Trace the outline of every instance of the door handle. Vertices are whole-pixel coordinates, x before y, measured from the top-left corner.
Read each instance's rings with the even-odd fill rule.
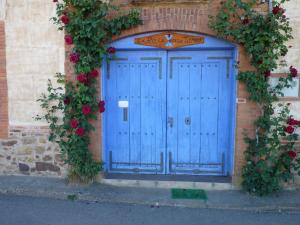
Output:
[[[173,126],[174,121],[173,117],[168,117],[168,123],[171,129]]]

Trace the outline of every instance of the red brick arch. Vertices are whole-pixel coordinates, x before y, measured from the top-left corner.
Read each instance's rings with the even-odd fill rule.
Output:
[[[177,31],[192,32],[214,36],[216,34],[208,27],[209,15],[216,14],[221,0],[214,0],[209,2],[208,0],[206,4],[190,5],[164,5],[152,7],[143,7],[141,8],[143,24],[132,29],[122,32],[122,34],[113,38],[116,40],[126,37],[149,32],[164,31]],[[246,131],[250,134],[254,134],[253,121],[257,118],[258,112],[256,105],[252,103],[246,103],[238,104],[237,107],[235,152],[234,161],[234,174],[239,177],[241,169],[244,162],[243,152],[246,148],[243,138],[244,131]],[[99,120],[94,122],[96,129],[91,136],[91,151],[96,159],[100,160],[102,157],[102,138],[101,117]],[[244,49],[239,47],[239,70],[246,70],[251,69],[247,55],[245,53]],[[248,94],[243,84],[238,83],[237,92],[238,90],[237,96],[243,100],[247,98]],[[73,73],[73,69],[67,58],[66,63],[66,74],[69,75]],[[99,84],[99,92],[101,91]]]

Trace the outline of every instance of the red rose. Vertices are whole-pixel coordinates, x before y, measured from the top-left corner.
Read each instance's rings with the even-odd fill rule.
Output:
[[[288,151],[288,155],[293,161],[297,156],[297,152],[296,152],[292,150]]]
[[[268,71],[264,72],[265,77],[270,77],[271,75],[271,71]]]
[[[242,20],[242,24],[246,25],[250,23],[249,17],[248,19],[247,17]]]
[[[76,77],[77,81],[79,81],[81,83],[85,84],[89,83],[88,82],[87,76],[83,74],[81,74],[77,75],[77,79]]]
[[[69,45],[73,44],[73,39],[71,35],[65,35],[64,40],[65,38],[65,42],[68,46]]]
[[[80,128],[82,127],[78,128],[77,128],[75,133],[77,134],[75,135],[82,136],[86,133],[85,132],[84,128]]]
[[[76,128],[78,127],[79,123],[77,119],[72,119],[70,122],[70,126],[75,129]]]
[[[89,74],[91,77],[96,78],[100,75],[99,74],[98,70],[94,69],[96,70],[91,71]]]
[[[289,69],[292,77],[297,77],[298,73],[297,69],[292,66],[291,65]]]
[[[289,118],[287,122],[288,125],[292,126],[296,126],[300,124],[300,121],[296,120],[292,118]]]
[[[287,126],[289,127],[285,127],[285,132],[289,133],[290,134],[294,133],[295,130],[296,129],[291,126]]]
[[[84,105],[82,108],[82,113],[85,115],[87,115],[91,113],[91,107],[88,105]]]
[[[115,54],[116,53],[116,49],[114,47],[110,47],[107,49],[107,53],[111,54]]]
[[[69,105],[71,101],[69,97],[65,97],[63,101],[65,105]]]
[[[281,5],[276,5],[278,6],[273,7],[272,13],[275,15],[282,14],[284,13],[284,9],[279,6]]]
[[[263,60],[260,60],[257,62],[259,65],[263,64]]]
[[[60,19],[62,23],[64,23],[66,26],[69,22],[69,17],[66,15],[62,15]]]
[[[80,60],[80,54],[75,52],[74,52],[70,54],[69,58],[71,62],[76,63]]]
[[[58,2],[58,0],[53,0],[53,2]]]
[[[105,112],[105,101],[101,100],[103,101],[100,101],[98,105],[99,107],[99,112],[101,113]]]

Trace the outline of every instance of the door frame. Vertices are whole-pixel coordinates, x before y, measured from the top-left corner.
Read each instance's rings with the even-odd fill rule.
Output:
[[[235,146],[236,138],[236,132],[237,110],[237,89],[238,83],[237,79],[238,70],[235,65],[236,65],[239,57],[238,53],[238,49],[237,45],[209,35],[204,35],[200,33],[189,32],[185,32],[177,31],[180,33],[189,34],[199,36],[204,36],[205,40],[206,40],[204,44],[200,44],[178,48],[174,49],[174,51],[190,51],[213,50],[231,50],[233,53],[232,67],[231,74],[233,78],[231,82],[233,82],[232,85],[233,89],[231,93],[231,108],[232,115],[231,128],[231,132],[230,145],[229,143],[230,150],[226,160],[228,162],[225,166],[225,170],[228,176],[233,176],[234,174],[235,159],[236,145]],[[116,48],[116,55],[120,51],[148,51],[163,50],[158,48],[154,47],[145,46],[134,44],[134,39],[140,37],[149,36],[158,33],[165,32],[163,31],[159,32],[149,32],[135,35],[118,39],[108,45]],[[109,167],[108,163],[109,161],[109,156],[105,150],[106,146],[106,117],[105,112],[101,116],[101,137],[102,141],[101,150],[102,159],[104,163],[104,171],[107,172]],[[102,63],[100,85],[101,90],[99,94],[100,99],[102,99],[106,92],[105,82],[104,80],[106,76],[107,66],[107,61],[104,59]],[[172,49],[167,51],[173,51]]]

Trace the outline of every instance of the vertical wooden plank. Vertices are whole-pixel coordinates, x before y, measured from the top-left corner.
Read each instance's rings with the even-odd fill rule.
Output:
[[[190,81],[190,104],[191,126],[191,138],[190,157],[189,161],[192,163],[200,163],[200,153],[201,149],[200,142],[201,138],[200,134],[201,128],[201,119],[200,121],[201,115],[201,79],[202,73],[201,68],[201,64],[199,64],[193,63],[195,64],[191,64]]]
[[[214,163],[218,162],[218,150],[217,146],[218,146],[217,140],[218,130],[218,105],[219,97],[218,99],[219,93],[219,84],[218,63],[205,63],[203,69],[201,87],[201,98],[202,102],[201,115],[201,159],[202,163]]]
[[[169,63],[173,63],[173,65],[172,66],[168,65],[167,89],[167,118],[168,122],[167,129],[167,156],[169,156],[169,151],[172,155],[172,159],[173,162],[177,162],[178,156],[177,158],[178,140],[179,136],[178,135],[178,125],[177,120],[178,114],[179,98],[178,94],[179,78],[179,72],[178,63],[173,62],[169,61]],[[172,79],[168,78],[170,73],[172,73]],[[172,120],[172,128],[171,125],[170,120]],[[169,157],[168,160],[171,160]],[[172,171],[168,171],[169,173]]]
[[[118,126],[119,128],[119,134],[118,139],[119,137],[118,155],[114,157],[122,162],[129,162],[129,121],[124,121],[123,118],[124,114],[123,113],[123,108],[118,107],[117,119],[118,118],[120,118]],[[118,69],[117,85],[118,101],[128,101],[130,80],[129,68],[129,64],[127,63],[119,63],[117,67]]]
[[[153,118],[151,117],[153,116],[150,110],[149,110],[151,102],[151,91],[150,87],[152,86],[151,81],[151,74],[149,68],[149,63],[145,63],[141,64],[141,147],[142,145],[141,152],[141,162],[147,163],[151,162],[151,131],[152,127],[151,126]]]
[[[111,66],[110,64],[112,75],[110,79],[107,79],[107,76],[105,76],[106,82],[106,112],[105,116],[106,120],[106,155],[109,156],[109,152],[112,151],[114,156],[117,150],[117,146],[119,146],[117,135],[118,135],[118,125],[119,121],[117,121],[117,120],[121,119],[117,117],[117,94],[115,90],[117,89],[117,81],[118,71],[115,62],[111,62]],[[109,157],[107,157],[107,160],[109,160]]]
[[[140,95],[141,97],[141,91],[140,87],[141,83],[141,75],[140,68],[141,64],[137,62],[132,62],[130,65],[130,77],[131,75],[130,84],[130,89],[129,112],[130,134],[130,162],[136,163],[140,163],[141,157],[141,136],[140,132],[141,132],[140,126],[141,120],[141,110],[140,106],[141,100]]]
[[[190,125],[186,124],[185,120],[189,117],[190,117],[190,63],[178,63],[178,79],[179,83],[178,92],[179,97],[178,110],[177,125],[178,123],[178,138],[177,161],[180,163],[189,163],[190,149]]]

